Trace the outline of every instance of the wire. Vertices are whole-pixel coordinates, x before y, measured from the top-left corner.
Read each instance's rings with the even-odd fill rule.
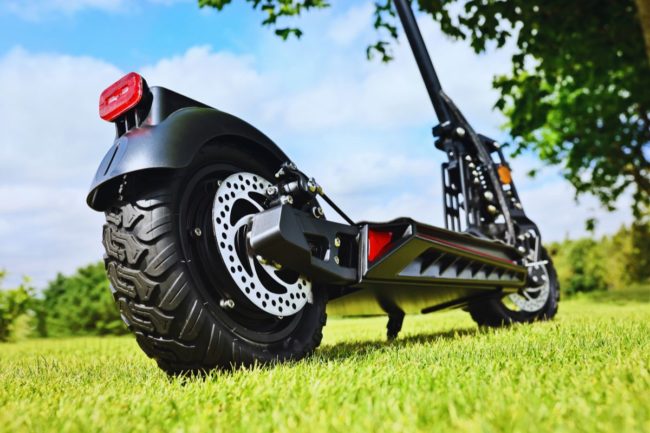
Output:
[[[321,191],[319,194],[325,201],[328,205],[334,209],[337,213],[351,225],[356,225],[356,223],[343,212],[325,193]]]

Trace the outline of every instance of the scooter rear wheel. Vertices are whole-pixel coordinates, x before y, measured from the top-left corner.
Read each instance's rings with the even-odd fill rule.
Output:
[[[106,213],[103,240],[106,252],[105,263],[115,299],[125,323],[135,334],[138,343],[146,354],[156,360],[160,367],[171,374],[300,359],[312,352],[320,343],[325,322],[326,291],[312,288],[308,280],[286,269],[278,269],[248,254],[246,238],[246,219],[264,208],[263,192],[277,168],[259,155],[242,150],[243,144],[216,143],[205,147],[190,166],[180,171],[133,175],[121,185],[122,199],[114,203]]]

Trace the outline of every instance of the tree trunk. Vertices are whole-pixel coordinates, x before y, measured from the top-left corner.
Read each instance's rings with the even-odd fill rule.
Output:
[[[640,21],[645,42],[646,52],[647,57],[650,63],[650,0],[636,0],[638,11]]]

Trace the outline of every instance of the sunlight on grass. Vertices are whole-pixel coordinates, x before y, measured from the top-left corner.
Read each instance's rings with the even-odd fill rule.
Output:
[[[323,345],[312,358],[298,363],[232,372],[214,372],[206,378],[169,379],[139,350],[131,337],[90,338],[37,340],[0,346],[0,431],[135,432],[191,431],[196,432],[300,432],[447,431],[520,431],[633,432],[650,431],[650,303],[632,301],[614,305],[582,299],[562,303],[557,321],[497,330],[479,330],[464,311],[456,311],[434,315],[408,317],[399,341],[389,344],[384,341],[385,318],[333,319],[327,326]]]

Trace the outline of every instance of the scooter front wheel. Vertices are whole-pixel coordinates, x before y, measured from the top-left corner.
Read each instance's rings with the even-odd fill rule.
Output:
[[[170,374],[300,359],[311,353],[320,343],[325,322],[326,291],[313,286],[305,277],[250,253],[247,241],[248,222],[251,216],[265,209],[265,193],[277,167],[252,152],[243,151],[241,144],[216,143],[205,147],[190,166],[180,171],[133,175],[121,185],[121,200],[114,203],[106,213],[103,240],[106,252],[106,267],[115,299],[125,323],[135,334],[138,343],[145,353],[156,360],[159,366]]]
[[[481,326],[497,327],[517,323],[527,323],[539,320],[550,320],[557,314],[559,298],[559,285],[557,275],[551,259],[546,250],[542,247],[540,263],[528,269],[539,282],[536,286],[524,288],[520,292],[477,302],[469,305],[468,309],[475,322]]]

